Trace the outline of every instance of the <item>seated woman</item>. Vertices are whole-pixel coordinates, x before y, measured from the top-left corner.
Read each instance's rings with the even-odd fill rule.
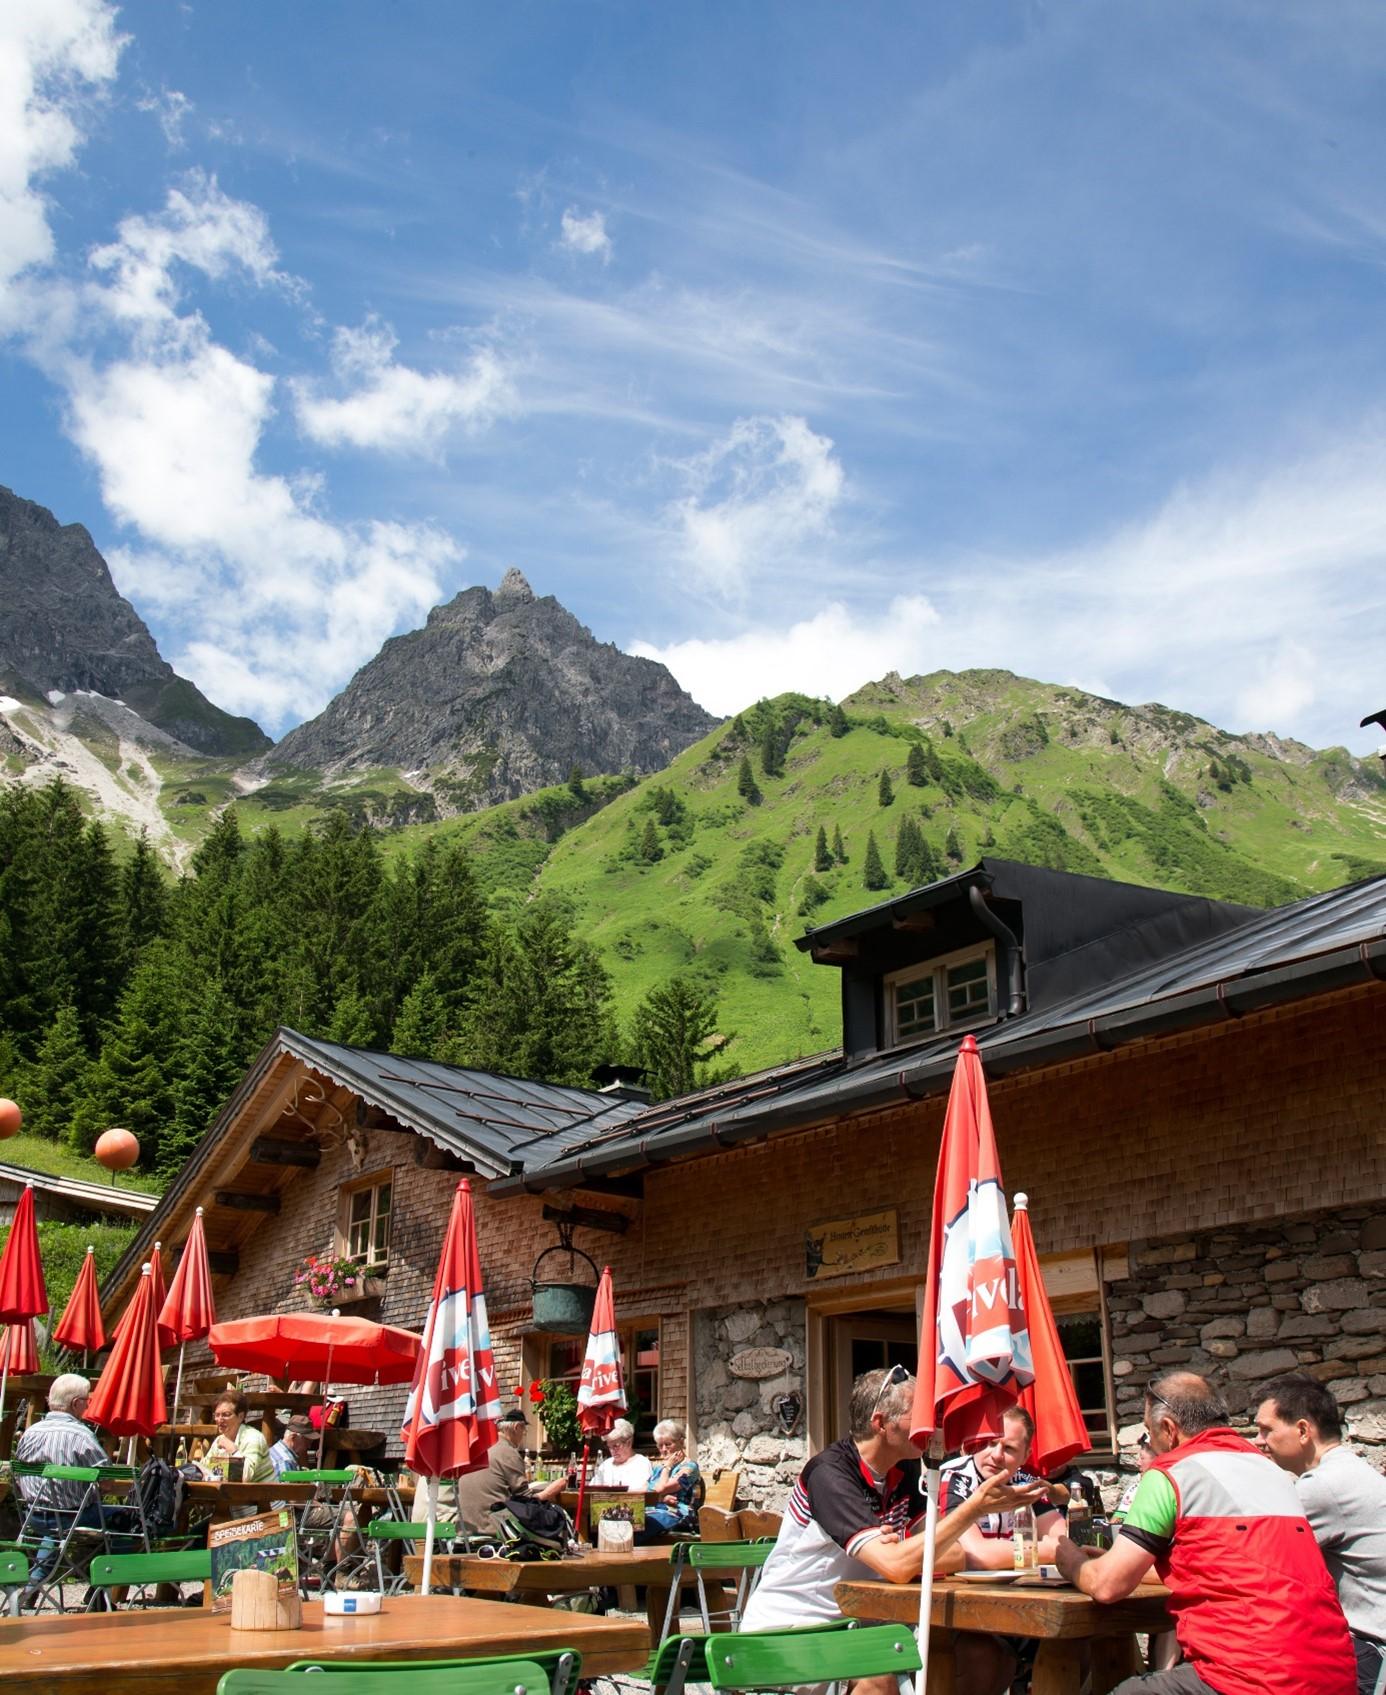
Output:
[[[653,1434],[660,1458],[652,1469],[646,1491],[661,1496],[659,1501],[648,1505],[645,1512],[646,1526],[636,1537],[636,1542],[647,1543],[677,1531],[696,1529],[695,1509],[699,1483],[698,1464],[686,1453],[687,1429],[682,1420],[666,1419],[656,1424]]]
[[[651,1468],[648,1458],[634,1451],[634,1428],[627,1419],[616,1419],[604,1439],[609,1454],[595,1469],[589,1480],[591,1486],[623,1489],[630,1492],[642,1493],[648,1488]]]
[[[265,1437],[259,1429],[244,1422],[248,1406],[246,1398],[239,1390],[228,1389],[217,1400],[213,1413],[218,1433],[207,1449],[204,1469],[209,1476],[227,1476],[226,1461],[238,1457],[243,1461],[242,1481],[255,1483],[271,1480],[276,1475]]]

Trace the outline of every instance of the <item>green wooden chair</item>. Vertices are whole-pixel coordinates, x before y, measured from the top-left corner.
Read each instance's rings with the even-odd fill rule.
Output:
[[[885,1625],[818,1634],[795,1630],[724,1634],[710,1637],[704,1647],[709,1682],[715,1690],[782,1690],[829,1681],[839,1682],[878,1675],[911,1675],[920,1671],[922,1663],[913,1633],[907,1626]]]
[[[431,1672],[478,1672],[497,1667],[512,1667],[517,1663],[514,1656],[491,1656],[470,1659],[412,1662],[321,1661],[307,1660],[294,1663],[287,1669],[291,1672],[322,1672],[355,1676],[378,1669],[398,1670],[409,1669]],[[581,1671],[581,1655],[574,1649],[531,1651],[524,1660],[545,1672],[549,1695],[570,1695],[575,1688]],[[344,1687],[344,1695],[359,1695],[357,1683]]]
[[[365,1663],[351,1667],[350,1695],[547,1695],[549,1684],[545,1669],[533,1659],[512,1658],[475,1662],[421,1662]],[[314,1672],[343,1671],[349,1668],[307,1662],[298,1670],[273,1671],[250,1668],[227,1671],[217,1685],[217,1695],[303,1695],[303,1676]]]
[[[29,1564],[26,1554],[16,1549],[0,1550],[0,1589],[6,1594],[6,1610],[12,1615],[18,1616],[21,1596],[29,1578]]]
[[[312,1498],[297,1509],[296,1520],[301,1592],[307,1596],[309,1578],[319,1579],[323,1588],[331,1587],[331,1576],[344,1562],[341,1557],[340,1543],[343,1533],[355,1533],[355,1519],[345,1523],[352,1506],[352,1489],[359,1479],[353,1468],[287,1470],[281,1476],[281,1481],[295,1484],[310,1483],[318,1486]]]
[[[687,1564],[696,1574],[699,1607],[704,1634],[711,1633],[715,1624],[723,1630],[736,1630],[764,1566],[775,1548],[773,1542],[733,1542],[729,1543],[695,1543],[686,1545],[682,1551]],[[736,1573],[736,1582],[732,1598],[715,1608],[709,1606],[707,1579],[708,1572]],[[671,1592],[671,1603],[678,1592],[676,1586]],[[665,1635],[669,1634],[669,1622],[666,1617]]]
[[[426,1523],[376,1518],[365,1528],[369,1555],[374,1563],[377,1586],[382,1593],[392,1594],[400,1592],[407,1586],[407,1580],[402,1568],[398,1574],[387,1573],[384,1559],[386,1548],[391,1544],[399,1544],[403,1555],[414,1553],[423,1542],[426,1534]]]
[[[148,1554],[100,1555],[93,1558],[88,1573],[89,1584],[99,1595],[100,1604],[110,1611],[115,1604],[110,1591],[119,1588],[138,1589],[141,1593],[137,1606],[148,1605],[147,1590],[153,1585],[208,1581],[211,1576],[210,1552],[205,1549],[187,1549],[176,1552],[157,1552]]]
[[[706,1647],[711,1638],[702,1636],[673,1635],[665,1638],[654,1651],[639,1677],[650,1684],[654,1695],[681,1695],[688,1684],[708,1685],[711,1681],[706,1658]],[[843,1618],[797,1627],[793,1631],[780,1633],[800,1635],[857,1628],[857,1620]]]

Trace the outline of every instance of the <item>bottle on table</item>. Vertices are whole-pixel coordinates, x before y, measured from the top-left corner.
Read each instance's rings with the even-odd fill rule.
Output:
[[[1075,1481],[1071,1487],[1066,1516],[1066,1529],[1069,1539],[1077,1545],[1087,1545],[1091,1542],[1092,1524],[1091,1510],[1086,1500],[1081,1483]]]
[[[186,1438],[180,1436],[174,1458],[174,1469],[180,1470],[189,1463],[188,1448]]]
[[[1034,1569],[1037,1564],[1037,1550],[1036,1523],[1033,1509],[1026,1504],[1016,1509],[1013,1515],[1013,1528],[1012,1532],[1014,1567],[1015,1571],[1026,1571]]]

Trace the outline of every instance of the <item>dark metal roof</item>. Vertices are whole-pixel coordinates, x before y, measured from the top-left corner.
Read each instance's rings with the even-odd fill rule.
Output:
[[[647,1110],[645,1103],[576,1087],[542,1083],[307,1038],[290,1029],[279,1030],[275,1045],[442,1147],[474,1163],[487,1176],[511,1172],[542,1149],[546,1158],[607,1132]]]
[[[1060,1063],[1182,1028],[1225,1021],[1262,1007],[1386,978],[1386,875],[1257,915],[1222,934],[1173,950],[1165,957],[1060,1001],[975,1031],[988,1073],[998,1075]],[[951,1080],[959,1035],[950,1035],[848,1061],[839,1052],[760,1074],[753,1089],[738,1097],[734,1084],[716,1101],[694,1097],[668,1102],[596,1141],[573,1137],[558,1158],[530,1164],[524,1174],[491,1184],[495,1194],[571,1186],[586,1178],[634,1169],[850,1114],[943,1093]]]

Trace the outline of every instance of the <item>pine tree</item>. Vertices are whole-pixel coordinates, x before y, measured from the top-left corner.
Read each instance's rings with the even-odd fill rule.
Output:
[[[641,859],[648,863],[654,863],[663,858],[663,850],[653,817],[647,819],[638,851]]]
[[[828,844],[825,829],[820,824],[816,839],[813,866],[814,871],[821,872],[831,870],[834,862],[833,856]]]
[[[71,1133],[76,1107],[84,1095],[91,1061],[83,1040],[75,1007],[70,1004],[60,1010],[48,1028],[32,1065],[28,1069],[22,1101],[27,1131],[52,1140],[65,1140]]]
[[[567,786],[572,797],[580,803],[585,803],[589,797],[585,787],[583,770],[580,765],[574,764],[570,770],[567,782]]]
[[[425,972],[416,982],[405,997],[390,1038],[390,1050],[397,1054],[437,1060],[445,1059],[454,1034],[450,1023],[448,1006],[430,973]]]
[[[829,706],[827,717],[827,722],[830,734],[835,739],[843,737],[848,734],[851,726],[841,705],[834,703]]]
[[[895,875],[911,882],[918,865],[921,832],[913,817],[907,813],[902,820],[896,835],[895,850]]]
[[[894,800],[894,794],[888,770],[883,769],[880,773],[878,785],[878,804],[883,808],[891,806]]]
[[[718,1033],[718,1004],[714,991],[686,977],[676,977],[650,991],[633,1014],[632,1039],[637,1062],[644,1068],[646,1083],[657,1100],[685,1094],[721,1078],[708,1074],[712,1062],[727,1046],[732,1036]]]
[[[918,742],[911,742],[908,752],[906,766],[907,782],[913,786],[925,786],[928,780],[928,771],[923,747]]]
[[[956,827],[950,826],[945,841],[945,854],[948,860],[959,865],[964,857],[961,843]]]
[[[783,749],[779,727],[773,718],[767,718],[760,742],[760,757],[762,769],[765,775],[775,777],[783,775]]]
[[[750,763],[749,756],[743,754],[738,773],[738,793],[751,805],[759,805],[762,799],[762,794],[758,787]]]
[[[378,1032],[372,1007],[362,993],[355,986],[344,989],[334,1002],[331,1018],[326,1033],[328,1040],[348,1046],[369,1047],[376,1045]]]
[[[175,1110],[173,1120],[161,1133],[155,1174],[170,1179],[178,1173],[239,1082],[243,1069],[236,1039],[235,1010],[221,985],[210,980],[201,992],[174,1057],[176,1073],[174,1086]]]
[[[847,863],[847,855],[839,825],[835,824],[833,836],[832,852],[834,861],[839,865]]]
[[[134,968],[145,945],[165,931],[168,915],[168,896],[163,874],[148,838],[148,830],[143,829],[136,841],[133,855],[120,872],[120,946],[123,965],[126,972]]]
[[[863,884],[869,890],[880,890],[888,887],[888,880],[873,830],[869,831],[863,867]]]

